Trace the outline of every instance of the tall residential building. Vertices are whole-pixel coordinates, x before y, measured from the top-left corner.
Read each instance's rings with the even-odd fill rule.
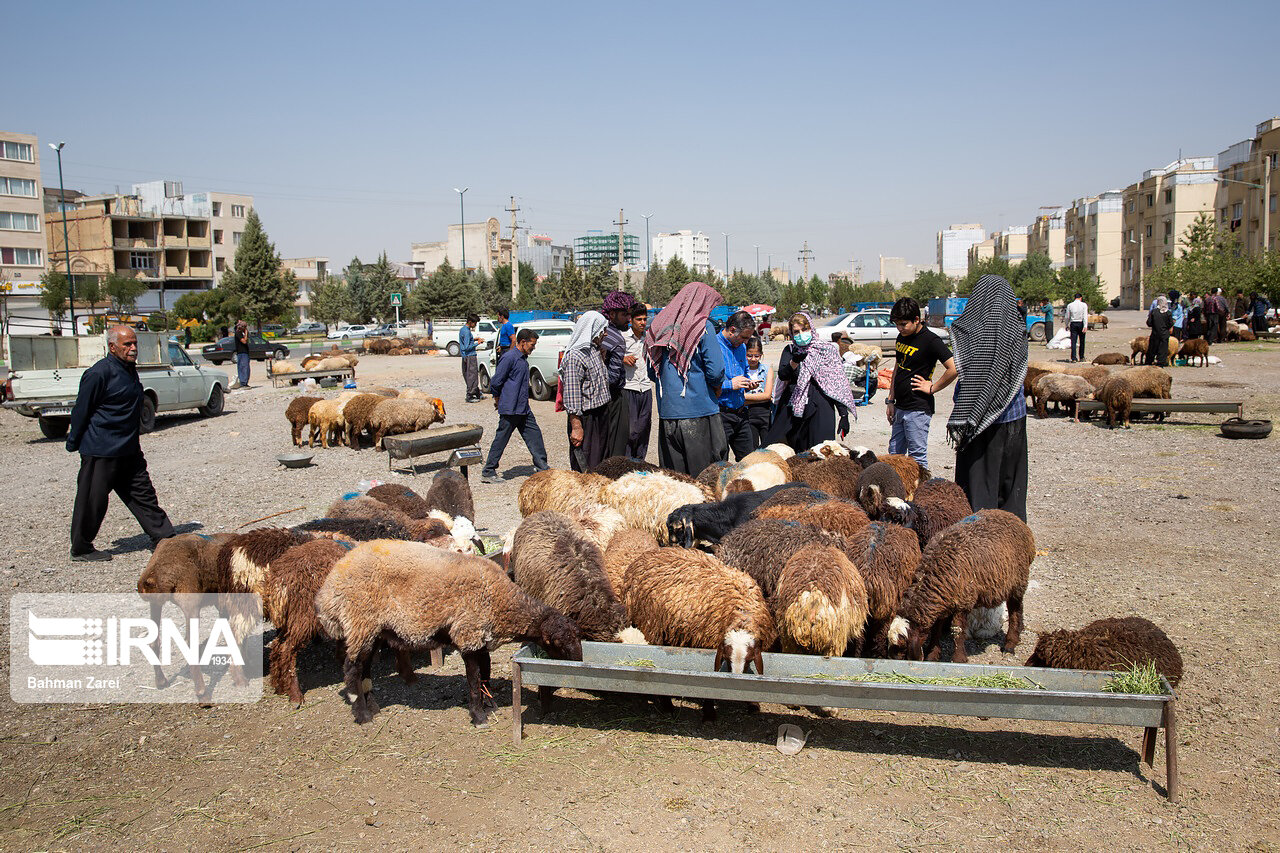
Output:
[[[1027,250],[1028,254],[1042,254],[1049,256],[1053,270],[1066,266],[1065,257],[1065,221],[1068,208],[1056,206],[1042,206],[1035,220],[1028,228],[1028,241]]]
[[[518,260],[531,266],[540,280],[552,276],[558,276],[573,257],[572,247],[554,245],[551,236],[529,234],[526,238],[526,245],[517,248]]]
[[[573,256],[575,265],[585,268],[602,264],[611,268],[618,263],[619,257],[618,247],[619,237],[617,233],[607,233],[593,229],[585,235],[574,239]],[[638,238],[634,235],[624,234],[623,245],[623,254],[626,264],[633,266],[638,263],[639,255]]]
[[[234,265],[234,256],[246,226],[247,213],[253,206],[253,197],[249,195],[214,192],[209,192],[209,196],[212,228],[215,284],[219,284],[225,271]]]
[[[1237,143],[1219,154],[1217,159],[1218,183],[1215,202],[1219,227],[1234,233],[1246,253],[1256,256],[1269,247],[1274,247],[1280,239],[1280,217],[1277,210],[1277,191],[1274,187],[1274,176],[1280,156],[1280,118],[1272,118],[1257,125],[1254,137]]]
[[[981,224],[952,224],[937,234],[937,262],[940,272],[947,276],[963,277],[968,271],[969,248],[985,239],[986,235]]]
[[[933,265],[920,265],[907,263],[904,258],[879,256],[879,274],[878,281],[886,282],[896,286],[913,281],[918,273],[927,269],[931,269]]]
[[[39,281],[45,270],[46,240],[40,174],[39,145],[36,135],[13,132],[0,132],[0,290],[11,297],[10,313],[28,313],[35,306],[41,291]]]
[[[461,268],[465,259],[466,269],[491,274],[494,268],[509,261],[510,241],[501,236],[501,226],[496,218],[491,217],[486,220],[466,223],[465,228],[461,225],[448,225],[446,241],[411,243],[411,265],[423,276],[431,276],[447,257],[453,268]]]
[[[1094,196],[1077,199],[1067,210],[1064,247],[1067,268],[1087,269],[1098,276],[1103,294],[1110,301],[1120,298],[1122,288],[1121,261],[1122,257],[1123,191],[1109,190]]]
[[[994,245],[994,256],[1008,261],[1012,266],[1020,263],[1026,259],[1028,252],[1028,228],[1024,226],[1010,226],[1005,229],[997,232],[993,235]]]
[[[1126,188],[1123,195],[1122,282],[1119,294],[1121,307],[1138,308],[1144,304],[1142,280],[1177,252],[1180,240],[1188,227],[1201,212],[1214,215],[1218,181],[1216,157],[1206,156],[1180,159],[1162,168],[1145,171],[1142,180]]]
[[[705,273],[710,267],[710,238],[701,232],[693,232],[689,230],[660,233],[651,240],[652,256],[652,264],[662,268],[674,257],[678,257],[691,271]]]
[[[135,194],[90,196],[80,199],[80,208],[67,211],[70,265],[73,276],[117,274],[145,281],[150,288],[137,302],[138,311],[169,310],[183,292],[213,287],[212,242],[207,194],[183,195],[180,182],[160,182],[135,185]],[[44,214],[49,261],[60,268],[68,251],[63,239],[62,213]]]
[[[297,281],[298,291],[295,301],[299,322],[312,321],[311,306],[316,287],[328,278],[329,258],[325,257],[281,258],[281,268],[292,271]]]
[[[973,244],[968,247],[966,254],[966,273],[981,261],[995,257],[995,238],[992,237]]]

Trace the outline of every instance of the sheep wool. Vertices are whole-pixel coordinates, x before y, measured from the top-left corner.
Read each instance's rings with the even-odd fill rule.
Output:
[[[1070,366],[1064,369],[1064,375],[1084,378],[1094,391],[1110,376],[1110,372],[1106,367],[1097,365],[1081,365],[1077,366]]]
[[[346,519],[369,519],[408,528],[411,520],[404,512],[373,497],[357,494],[340,498],[330,505],[325,513],[325,518]]]
[[[297,653],[321,633],[315,609],[315,596],[335,563],[349,552],[351,546],[326,538],[319,538],[290,547],[271,561],[264,586],[271,601],[272,621],[276,630],[270,651],[269,680],[277,694],[285,693],[295,705],[302,705],[303,695],[297,676]]]
[[[666,520],[672,511],[683,505],[706,502],[702,489],[695,484],[683,482],[659,473],[634,472],[608,482],[599,491],[598,500],[621,514],[627,526],[648,530],[661,542],[665,543],[668,535]]]
[[[322,518],[296,525],[292,530],[343,539],[354,543],[376,539],[391,539],[408,540],[412,537],[409,529],[403,525],[388,521],[363,518]]]
[[[392,398],[385,401],[373,409],[369,416],[368,428],[372,435],[374,447],[378,447],[385,436],[417,432],[443,420],[435,406],[428,402],[421,400]]]
[[[728,486],[736,480],[745,481],[733,491],[758,491],[790,481],[791,477],[790,467],[787,463],[787,457],[773,449],[763,449],[750,452],[738,462],[727,466],[720,472],[715,494],[722,497],[730,492]]]
[[[1131,357],[1122,353],[1116,352],[1107,352],[1097,356],[1091,361],[1095,365],[1127,365],[1131,363]]]
[[[436,473],[423,503],[423,507],[428,510],[434,509],[442,511],[451,517],[464,517],[474,523],[475,511],[473,495],[468,480],[458,472],[446,467]]]
[[[1183,342],[1180,351],[1185,358],[1189,367],[1193,359],[1199,359],[1199,366],[1203,367],[1208,365],[1207,361],[1209,354],[1210,346],[1206,340],[1202,338],[1195,338]]]
[[[1183,661],[1177,648],[1162,629],[1147,619],[1138,617],[1100,619],[1079,630],[1057,630],[1041,635],[1033,652],[1026,662],[1025,666],[1091,670],[1116,670],[1153,662],[1160,673],[1176,688],[1183,675]]]
[[[642,471],[651,472],[660,470],[659,467],[650,463],[627,456],[610,456],[605,459],[590,472],[615,480],[624,475],[636,471]]]
[[[613,589],[620,599],[624,599],[624,583],[626,569],[635,558],[642,554],[660,547],[655,537],[647,531],[634,528],[623,528],[614,535],[604,551],[604,571]]]
[[[342,406],[344,402],[337,399],[321,399],[312,405],[308,411],[308,423],[311,428],[309,446],[314,447],[317,437],[321,439],[321,448],[329,448],[331,438],[336,447],[342,445],[345,432],[345,422],[342,415]]]
[[[905,497],[908,501],[913,498],[916,488],[922,483],[931,478],[929,470],[920,465],[918,461],[909,456],[900,454],[889,454],[879,457],[878,461],[883,462],[891,466],[898,474],[906,493]]]
[[[812,526],[822,531],[848,537],[857,535],[870,523],[870,519],[858,504],[849,501],[828,499],[818,503],[802,506],[774,506],[757,512],[755,517],[791,521]]]
[[[600,504],[591,503],[574,506],[564,513],[581,527],[585,535],[601,549],[607,548],[616,534],[628,525],[620,512]]]
[[[783,652],[841,656],[849,645],[862,637],[868,614],[867,592],[861,576],[853,564],[843,552],[829,545],[811,544],[799,550],[788,560],[779,577],[776,591],[771,603]]]
[[[917,488],[914,501],[909,502],[894,498],[888,498],[880,515],[880,520],[911,529],[917,534],[922,550],[933,536],[942,530],[972,514],[972,509],[966,495],[958,485],[951,481],[939,478],[932,478]]]
[[[757,508],[755,517],[766,517],[765,513],[776,511],[780,507],[796,507],[812,505],[830,500],[831,496],[823,491],[802,485],[795,487],[776,491]],[[778,515],[772,517],[787,519],[789,515]]]
[[[397,484],[389,483],[375,486],[366,491],[366,495],[400,511],[411,519],[419,519],[426,518],[432,507],[424,499],[410,488]]]
[[[1114,375],[1107,380],[1097,392],[1096,397],[1105,407],[1109,427],[1114,429],[1118,420],[1125,429],[1129,427],[1132,403],[1134,395],[1132,386],[1124,376]]]
[[[544,510],[564,512],[576,505],[587,505],[599,503],[598,497],[601,489],[612,481],[600,475],[560,469],[548,469],[530,475],[521,486],[518,495],[518,507],[522,517]]]
[[[772,597],[776,588],[778,576],[792,555],[808,544],[832,544],[838,541],[838,537],[827,534],[810,525],[796,522],[756,518],[738,527],[721,540],[714,553],[724,564],[747,574],[757,583],[766,597]]]
[[[361,446],[360,437],[368,428],[369,420],[375,408],[387,399],[384,395],[372,393],[362,393],[350,400],[346,405],[343,412],[346,423],[347,443],[353,450],[359,450]]]
[[[308,424],[308,414],[311,408],[315,403],[320,402],[323,398],[312,396],[299,396],[292,399],[286,408],[285,415],[290,424],[292,441],[295,446],[302,446],[302,431]]]
[[[816,459],[794,469],[793,479],[837,498],[855,500],[858,493],[858,482],[865,469],[860,463],[847,456]]]
[[[1078,411],[1075,404],[1081,400],[1091,400],[1094,396],[1094,386],[1083,376],[1064,374],[1045,374],[1037,379],[1032,390],[1036,415],[1042,419],[1048,416],[1046,406],[1049,402],[1066,404],[1073,415],[1074,420],[1078,421]],[[1096,368],[1106,373],[1105,368]]]
[[[857,478],[855,498],[869,516],[879,517],[888,498],[907,500],[907,490],[896,468],[882,460],[864,469]]]
[[[224,545],[234,537],[232,533],[206,534],[184,533],[159,541],[137,583],[137,589],[140,594],[180,594],[218,591],[218,556]]]

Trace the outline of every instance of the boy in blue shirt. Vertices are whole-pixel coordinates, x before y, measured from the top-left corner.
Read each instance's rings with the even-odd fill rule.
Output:
[[[499,423],[482,472],[481,483],[498,484],[497,467],[511,435],[518,431],[529,450],[536,470],[544,470],[549,466],[541,431],[528,403],[530,370],[527,359],[537,343],[537,333],[530,329],[523,329],[517,334],[515,344],[500,359],[490,383],[490,388],[499,417]]]
[[[500,308],[497,312],[502,321],[498,334],[496,356],[499,360],[506,351],[510,349],[512,345],[512,340],[515,333],[515,328],[513,323],[509,319],[509,311]]]
[[[465,324],[459,331],[458,339],[462,373],[466,387],[466,403],[477,402],[482,399],[478,383],[478,372],[477,343],[474,332],[479,320],[479,316],[473,313],[467,316]]]

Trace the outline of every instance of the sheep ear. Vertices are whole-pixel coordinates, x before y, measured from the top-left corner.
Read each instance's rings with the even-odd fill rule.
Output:
[[[763,667],[762,652],[760,648],[756,647],[754,651],[753,659],[755,666],[757,675],[763,675]]]

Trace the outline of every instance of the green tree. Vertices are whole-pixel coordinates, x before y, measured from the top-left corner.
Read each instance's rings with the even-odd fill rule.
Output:
[[[820,279],[818,275],[814,274],[807,283],[808,299],[808,303],[815,307],[825,307],[828,300],[828,285]]]
[[[111,305],[111,311],[118,314],[132,313],[135,309],[137,301],[148,289],[148,285],[139,279],[131,278],[115,272],[105,277],[102,283],[102,291],[109,300]]]
[[[953,286],[950,278],[937,270],[927,269],[919,271],[913,280],[905,286],[906,295],[910,296],[922,305],[927,304],[929,299],[945,297],[950,294]]]
[[[854,301],[853,297],[854,289],[850,280],[846,278],[840,278],[831,286],[828,296],[828,309],[835,314],[847,312]]]
[[[807,284],[797,282],[785,284],[781,286],[776,308],[777,315],[785,320],[798,311],[803,310],[808,296]]]
[[[346,282],[341,277],[331,276],[317,284],[312,296],[311,313],[319,321],[331,326],[356,315]]]
[[[752,277],[739,270],[731,275],[723,293],[725,301],[728,305],[744,306],[752,304],[756,301],[756,289]]]
[[[410,293],[408,309],[413,316],[424,318],[448,317],[453,318],[463,317],[469,313],[478,311],[480,307],[479,295],[470,277],[453,267],[446,259],[431,276],[418,284]]]
[[[174,303],[173,312],[178,317],[185,320],[192,320],[202,323],[206,322],[206,311],[209,295],[213,291],[191,291],[180,296]]]
[[[766,270],[761,279],[757,297],[760,302],[767,304],[775,305],[780,301],[781,288],[779,283],[774,277],[771,270]]]
[[[672,293],[667,282],[664,269],[659,266],[651,266],[646,273],[640,295],[641,301],[654,306],[663,306],[670,300]]]
[[[1105,309],[1108,301],[1102,290],[1100,279],[1096,274],[1085,268],[1064,268],[1057,271],[1055,291],[1050,298],[1065,304],[1073,299],[1075,293],[1081,293],[1091,312],[1098,313]],[[1028,302],[1029,306],[1036,303]]]
[[[1010,283],[1016,295],[1022,298],[1027,306],[1038,305],[1046,299],[1053,299],[1059,297],[1059,278],[1053,269],[1051,259],[1045,254],[1033,253],[1022,262],[1012,268]]]
[[[672,297],[689,282],[695,280],[689,269],[679,257],[672,257],[668,262],[664,272],[668,291]]]
[[[68,284],[66,276],[62,272],[48,271],[41,276],[41,295],[39,300],[41,307],[49,313],[51,318],[57,323],[61,323],[67,311],[68,305]]]
[[[279,316],[295,304],[297,297],[297,282],[291,271],[284,270],[274,246],[270,241],[255,210],[250,208],[240,243],[236,251],[232,267],[223,276],[221,287],[236,295],[244,317],[260,327],[263,322]]]
[[[601,263],[582,270],[584,285],[583,293],[584,301],[579,307],[599,308],[608,292],[618,289],[618,274],[608,265]]]
[[[391,295],[394,291],[403,293],[401,283],[384,250],[374,264],[363,265],[359,279],[359,287],[350,289],[350,295],[359,316],[386,322],[394,317],[394,310],[391,304]]]
[[[984,275],[990,274],[999,275],[1007,280],[1011,279],[1012,269],[1007,259],[995,257],[983,259],[971,266],[965,277],[959,281],[955,289],[958,295],[969,295],[979,279]]]

